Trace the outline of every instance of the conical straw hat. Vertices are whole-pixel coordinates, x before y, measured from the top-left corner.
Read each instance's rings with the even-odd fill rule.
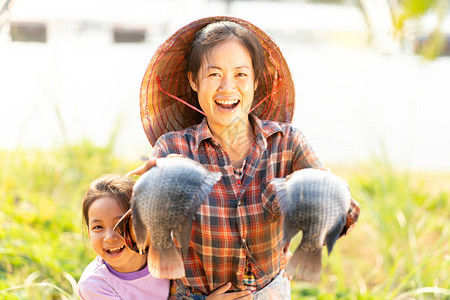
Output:
[[[251,23],[234,17],[221,16],[201,19],[193,22],[181,28],[170,37],[157,49],[148,66],[141,85],[140,96],[140,111],[142,123],[146,134],[152,146],[160,136],[168,132],[180,130],[201,122],[203,115],[196,110],[200,110],[196,94],[191,88],[185,71],[186,63],[186,56],[196,33],[208,24],[220,21],[231,21],[239,24],[253,32],[258,38],[264,50],[265,60],[265,66],[254,97],[252,112],[261,119],[283,122],[291,122],[295,105],[295,95],[294,86],[288,66],[279,48],[269,35]]]

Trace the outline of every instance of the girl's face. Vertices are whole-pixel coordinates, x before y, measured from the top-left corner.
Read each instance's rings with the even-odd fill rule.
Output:
[[[146,261],[146,255],[141,255],[126,247],[124,239],[118,233],[113,230],[114,226],[125,212],[119,205],[115,198],[107,197],[103,197],[95,200],[91,205],[88,211],[88,231],[90,240],[95,252],[101,257],[115,270],[119,272],[126,273],[136,271],[142,268]]]
[[[248,116],[253,100],[254,92],[257,87],[251,56],[246,48],[237,39],[230,39],[217,45],[212,48],[210,55],[204,58],[196,80],[193,79],[192,73],[188,73],[188,77],[192,88],[197,92],[199,103],[207,118],[209,126],[217,130],[223,129],[237,122],[242,122],[248,125]]]

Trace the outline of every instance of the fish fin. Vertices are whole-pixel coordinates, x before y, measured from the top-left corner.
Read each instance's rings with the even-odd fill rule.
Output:
[[[294,223],[293,223],[289,217],[290,216],[285,215],[283,218],[283,246],[291,240],[299,231],[300,230],[298,226]]]
[[[183,262],[179,252],[173,243],[168,249],[158,249],[151,245],[149,249],[148,257],[147,262],[148,269],[151,275],[157,278],[166,279],[176,279],[181,278],[185,276],[185,271]]]
[[[132,212],[133,216],[132,223],[134,231],[136,236],[136,240],[135,242],[138,248],[140,253],[145,253],[145,250],[147,246],[146,243],[148,239],[149,235],[149,232],[147,227],[142,220],[138,209],[135,209],[135,206],[132,205]]]
[[[318,282],[320,279],[322,269],[321,254],[321,249],[314,251],[309,251],[299,246],[296,250],[291,258],[288,263],[286,270],[288,274],[292,274],[296,278],[312,282]]]
[[[283,217],[283,246],[292,239],[292,237],[296,235],[300,229],[292,222],[288,215],[288,196],[286,186],[286,178],[275,178],[271,180],[270,184],[274,189],[277,196],[277,200]]]
[[[286,178],[275,178],[270,181],[270,185],[274,188],[277,198],[278,203],[280,207],[282,214],[286,214],[288,210],[288,198],[286,186]]]
[[[191,234],[192,226],[193,219],[188,217],[182,224],[180,224],[178,228],[173,230],[173,234],[179,243],[181,248],[181,252],[184,256],[188,254],[189,244]]]
[[[326,238],[326,242],[328,253],[329,256],[331,252],[335,243],[339,237],[341,232],[345,225],[346,221],[346,219],[344,215],[335,225],[332,229],[332,230],[327,233]]]
[[[211,172],[209,170],[201,186],[195,195],[194,202],[194,212],[195,212],[211,191],[216,183],[221,179],[222,174],[219,172]]]

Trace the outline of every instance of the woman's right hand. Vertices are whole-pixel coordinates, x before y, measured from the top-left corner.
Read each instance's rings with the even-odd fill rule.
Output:
[[[141,166],[127,173],[125,176],[129,176],[128,177],[136,175],[136,176],[140,176],[142,175],[156,165],[157,158],[150,158],[144,157],[145,163]],[[166,157],[170,158],[173,157],[184,157],[183,155],[177,154],[170,154]]]
[[[143,174],[149,170],[156,165],[156,159],[154,158],[149,158],[144,164],[137,168],[129,172],[124,176],[126,176],[130,177],[135,175],[139,176]]]
[[[236,292],[226,293],[231,287],[231,283],[229,282],[224,285],[220,287],[206,298],[208,300],[229,300],[234,299],[249,300],[254,298],[249,290],[241,291]]]

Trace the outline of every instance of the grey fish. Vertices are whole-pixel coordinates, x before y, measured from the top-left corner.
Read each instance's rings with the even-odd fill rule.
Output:
[[[315,169],[303,169],[294,172],[286,178],[277,178],[271,181],[277,194],[283,220],[283,247],[295,235],[302,230],[302,241],[287,264],[287,273],[293,275],[297,278],[309,281],[319,281],[322,267],[321,254],[322,246],[326,243],[329,256],[346,222],[346,215],[349,209],[351,197],[347,184],[337,176],[327,171]]]
[[[182,259],[173,241],[172,236],[179,242],[182,254],[186,255],[188,251],[193,219],[196,212],[215,184],[221,177],[221,173],[212,172],[196,161],[183,157],[157,158],[156,166],[150,169],[136,181],[133,191],[131,206],[137,247],[141,253],[145,250],[147,238],[150,237],[150,244],[148,252],[148,269],[154,277],[174,279],[184,277],[184,268]]]

